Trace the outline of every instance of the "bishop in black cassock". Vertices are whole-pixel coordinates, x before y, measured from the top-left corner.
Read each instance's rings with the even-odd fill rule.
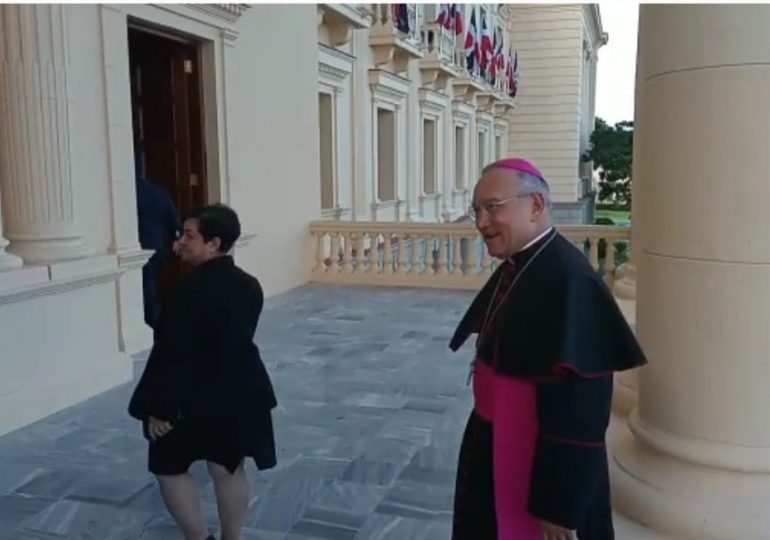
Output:
[[[488,165],[474,192],[472,214],[491,255],[504,260],[470,306],[450,342],[451,349],[457,351],[473,333],[478,334],[472,370],[475,403],[461,444],[455,498],[453,540],[610,540],[614,538],[605,436],[610,417],[613,373],[645,364],[644,354],[606,285],[592,268],[583,253],[550,226],[548,186],[539,170],[525,160],[511,158]]]

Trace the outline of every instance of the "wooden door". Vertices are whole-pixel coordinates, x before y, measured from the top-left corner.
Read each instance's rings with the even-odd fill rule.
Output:
[[[147,178],[163,187],[170,194],[180,220],[191,210],[207,203],[206,169],[199,52],[199,45],[181,38],[158,35],[157,31],[129,28],[129,49],[133,131],[135,149],[140,148],[143,155],[143,169]],[[184,267],[172,256],[161,272],[159,283],[161,300],[184,272]]]

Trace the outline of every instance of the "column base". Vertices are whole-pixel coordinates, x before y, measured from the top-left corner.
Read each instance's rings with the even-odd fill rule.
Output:
[[[668,538],[711,540],[767,540],[770,529],[770,515],[767,511],[767,502],[770,498],[770,474],[753,474],[730,471],[686,462],[651,448],[638,440],[625,425],[617,425],[610,434],[610,469],[614,510]]]
[[[0,247],[0,271],[4,271],[17,269],[21,267],[23,263],[21,258],[5,251],[4,248]]]
[[[616,280],[613,289],[614,295],[620,299],[631,300],[636,300],[636,269],[635,265],[629,262],[619,267],[616,273],[616,276],[621,278]]]
[[[34,265],[45,264],[58,261],[77,259],[91,256],[95,252],[86,244],[81,236],[68,238],[49,238],[38,240],[32,240],[13,238],[9,238],[10,242],[7,250],[23,259],[25,263]]]
[[[614,412],[623,417],[627,416],[638,405],[638,370],[632,370],[627,372],[617,373],[614,378],[614,384],[612,404]]]

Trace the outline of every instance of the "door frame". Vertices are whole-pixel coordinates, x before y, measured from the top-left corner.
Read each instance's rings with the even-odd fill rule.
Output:
[[[109,158],[109,173],[113,220],[113,236],[110,251],[119,255],[139,252],[134,179],[134,161],[129,66],[128,27],[138,24],[155,32],[164,32],[164,37],[174,36],[178,39],[191,39],[199,44],[202,87],[202,112],[204,145],[206,150],[207,201],[229,203],[230,165],[227,142],[225,73],[230,51],[235,45],[237,18],[218,16],[215,9],[203,10],[191,5],[101,4],[97,8],[101,16],[102,65],[105,83],[105,105],[107,118],[106,135]],[[247,233],[243,239],[247,241],[254,236]]]

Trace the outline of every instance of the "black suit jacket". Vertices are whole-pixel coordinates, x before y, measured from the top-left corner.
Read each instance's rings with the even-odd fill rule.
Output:
[[[150,416],[176,423],[203,418],[211,419],[224,418],[237,420],[243,430],[257,429],[264,425],[265,415],[277,405],[272,385],[253,338],[263,306],[263,291],[258,281],[235,265],[231,257],[225,256],[207,262],[195,268],[185,277],[162,310],[155,334],[155,342],[146,367],[130,401],[129,414],[143,422]]]

